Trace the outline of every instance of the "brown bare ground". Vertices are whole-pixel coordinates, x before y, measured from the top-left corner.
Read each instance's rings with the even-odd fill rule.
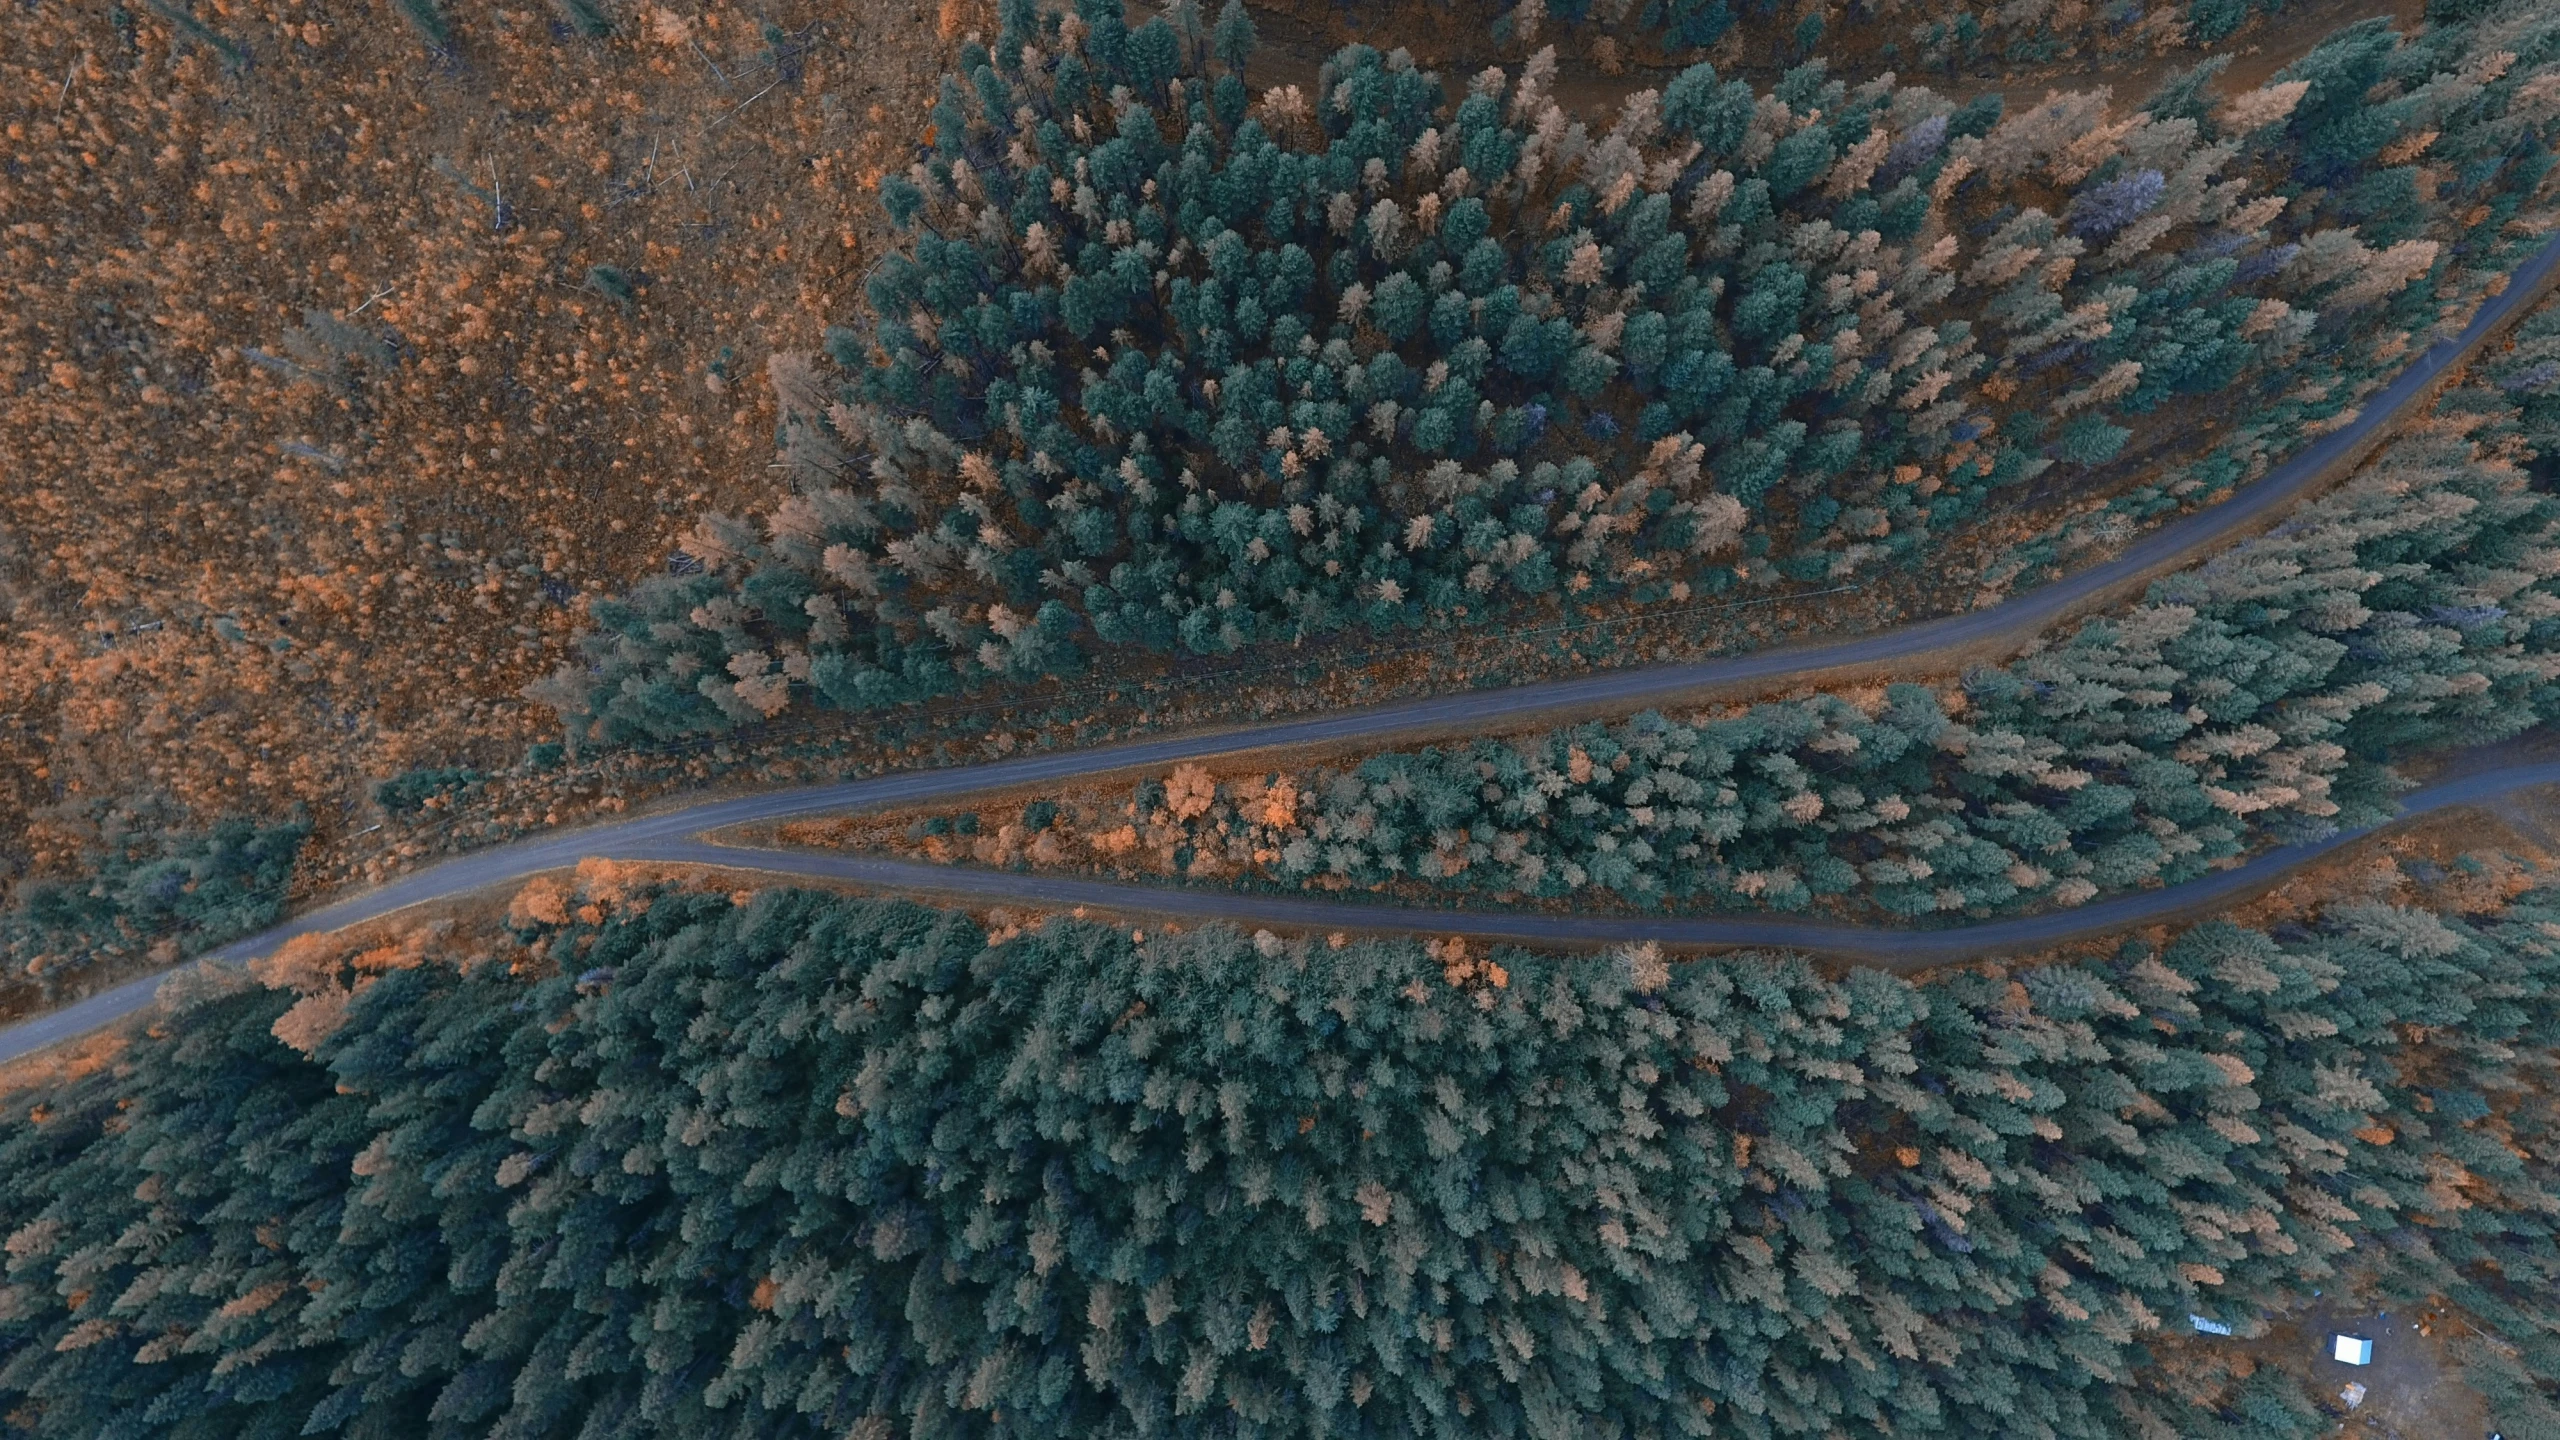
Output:
[[[69,865],[103,822],[194,825],[226,812],[312,811],[323,832],[362,825],[366,783],[417,764],[505,760],[552,725],[517,689],[559,663],[586,596],[619,590],[663,563],[671,539],[703,508],[760,509],[776,491],[763,360],[775,348],[806,349],[849,308],[878,240],[867,186],[883,164],[903,162],[950,46],[982,18],[977,0],[632,4],[609,39],[562,38],[546,6],[446,7],[458,45],[435,58],[390,5],[330,0],[198,0],[196,18],[252,60],[242,70],[147,7],[10,6],[0,20],[0,69],[11,96],[0,154],[0,590],[0,878]],[[402,349],[397,365],[316,382],[285,337],[310,308],[349,320]],[[637,285],[628,305],[589,281],[591,266],[613,266]]]
[[[2208,46],[2185,43],[2182,26],[2152,21],[2124,30],[2090,17],[2083,32],[2101,38],[2041,64],[1975,69],[1952,75],[1920,67],[1911,55],[1911,26],[1926,18],[1946,18],[1965,6],[1923,2],[1891,7],[1905,12],[1890,20],[1844,24],[1836,7],[1780,6],[1767,17],[1746,16],[1705,56],[1724,74],[1771,83],[1787,68],[1778,51],[1809,8],[1825,9],[1834,24],[1815,50],[1835,74],[1855,79],[1887,71],[1960,99],[1998,90],[2013,106],[2034,103],[2048,91],[2110,87],[2123,102],[2136,102],[2172,75],[2213,57],[2229,57],[2223,83],[2234,91],[2254,88],[2346,24],[2387,16],[2405,31],[2422,21],[2425,0],[2293,0],[2276,16],[2252,15],[2236,32]],[[1534,46],[1493,41],[1491,23],[1511,8],[1511,0],[1262,0],[1254,6],[1262,46],[1252,66],[1254,84],[1309,84],[1332,51],[1353,42],[1408,50],[1423,67],[1458,72],[1521,61]],[[1631,26],[1549,26],[1536,39],[1558,49],[1557,98],[1586,117],[1610,110],[1634,90],[1662,85],[1690,59],[1667,55]],[[1886,42],[1901,46],[1899,60],[1883,55]],[[2057,22],[2068,4],[2049,7]],[[2184,8],[2154,4],[2157,13]]]

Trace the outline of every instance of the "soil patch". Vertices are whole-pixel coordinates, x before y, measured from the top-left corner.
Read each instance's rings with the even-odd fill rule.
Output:
[[[2424,0],[2296,0],[2275,16],[2256,17],[2213,44],[2146,45],[2019,66],[1925,67],[1914,53],[1910,28],[1920,17],[1837,25],[1813,51],[1838,75],[1855,81],[1887,71],[1960,100],[1997,90],[2013,108],[2038,102],[2046,92],[2110,87],[2119,99],[2134,104],[2168,78],[2211,57],[2229,57],[2222,84],[2235,91],[2256,87],[2346,25],[2382,15],[2406,32],[2423,20]],[[1269,0],[1252,6],[1261,43],[1251,67],[1253,85],[1313,84],[1324,60],[1346,43],[1406,49],[1422,67],[1440,69],[1453,83],[1490,64],[1516,65],[1536,46],[1494,40],[1494,23],[1512,8],[1510,0],[1394,0],[1352,6],[1334,0]],[[1558,49],[1558,77],[1552,92],[1565,107],[1588,119],[1614,110],[1629,93],[1666,84],[1688,61],[1669,59],[1631,25],[1550,26],[1536,40]],[[1704,55],[1723,73],[1767,86],[1796,62],[1792,35],[1804,12],[1786,5],[1771,18],[1746,18]],[[1153,11],[1133,4],[1133,16]]]
[[[619,591],[666,562],[671,538],[702,510],[762,511],[776,498],[766,354],[813,347],[825,323],[849,313],[880,238],[870,184],[884,165],[905,164],[948,51],[993,11],[978,0],[744,7],[720,0],[615,6],[613,34],[585,38],[547,6],[445,7],[451,45],[439,52],[392,7],[335,0],[219,0],[195,6],[193,30],[146,6],[17,5],[0,18],[0,68],[17,96],[0,156],[0,438],[13,472],[0,501],[0,878],[69,866],[103,822],[195,825],[223,812],[313,812],[322,836],[362,826],[366,783],[418,764],[511,757],[554,724],[517,689],[558,664],[589,596]]]

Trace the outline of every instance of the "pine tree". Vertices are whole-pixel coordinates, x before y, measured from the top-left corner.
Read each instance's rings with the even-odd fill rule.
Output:
[[[1211,43],[1212,52],[1220,64],[1239,77],[1245,73],[1249,59],[1258,44],[1258,37],[1252,20],[1241,0],[1225,0],[1215,25]]]

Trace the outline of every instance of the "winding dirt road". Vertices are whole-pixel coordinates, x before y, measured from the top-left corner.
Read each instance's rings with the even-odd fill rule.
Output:
[[[2184,915],[2253,890],[2358,836],[2271,851],[2242,866],[2181,886],[2138,892],[2062,912],[1939,930],[1844,925],[1773,917],[1604,917],[1428,910],[1151,887],[712,843],[699,837],[724,828],[822,813],[897,806],[1241,754],[1347,742],[1393,742],[1521,724],[1544,716],[1622,713],[1679,699],[1932,671],[1965,656],[2020,644],[2068,617],[2134,595],[2145,585],[2269,524],[2288,507],[2351,471],[2388,434],[2431,402],[2435,388],[2560,280],[2560,236],[2554,236],[2520,266],[2459,334],[2433,343],[2349,422],[2219,503],[2152,531],[2113,560],[1993,606],[1847,640],[1443,696],[1256,727],[1197,733],[711,801],[470,853],[308,912],[270,930],[209,952],[196,963],[241,963],[302,934],[331,930],[522,880],[590,857],[715,865],[1042,907],[1080,906],[1293,927],[1403,929],[1550,942],[1661,941],[1685,946],[1776,947],[1816,951],[1902,971],[1976,954],[2048,945]],[[88,1032],[149,1005],[164,977],[155,974],[0,1031],[0,1064]],[[2560,782],[2560,763],[2487,769],[2404,796],[2403,817]]]

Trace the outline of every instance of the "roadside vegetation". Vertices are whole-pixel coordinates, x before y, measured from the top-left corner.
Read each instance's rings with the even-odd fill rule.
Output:
[[[199,834],[140,833],[114,837],[95,871],[76,879],[33,882],[21,888],[13,906],[0,914],[0,997],[16,1002],[27,992],[49,993],[64,971],[98,965],[121,971],[142,960],[161,966],[274,924],[285,912],[292,866],[310,827],[297,821],[265,826],[237,817]]]
[[[1947,684],[1909,684],[1394,751],[1330,766],[1219,772],[1193,764],[1127,789],[1046,796],[993,815],[898,816],[792,827],[785,834],[940,858],[1255,885],[1535,904],[1984,915],[2193,878],[2246,851],[2387,820],[2407,760],[2512,737],[2560,714],[2560,511],[2537,474],[2560,446],[2552,405],[2560,306],[2525,320],[2514,351],[2485,365],[2341,488],[2302,506],[2278,529],[2154,585],[2143,602]]]

